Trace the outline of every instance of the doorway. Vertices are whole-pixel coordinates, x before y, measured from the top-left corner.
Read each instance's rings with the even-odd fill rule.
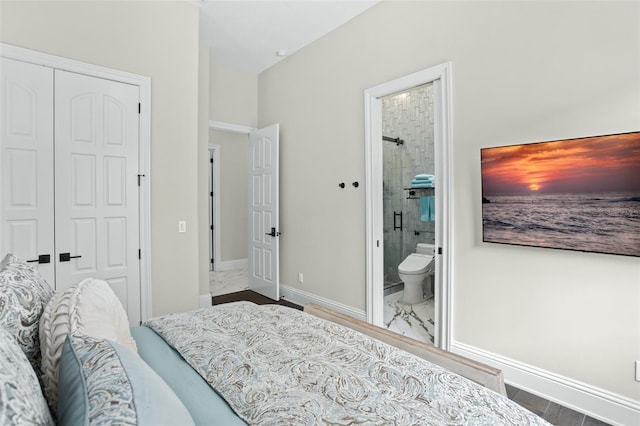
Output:
[[[385,270],[397,269],[398,262],[410,252],[403,246],[421,243],[433,244],[434,260],[432,267],[436,272],[432,275],[433,290],[427,282],[426,289],[433,291],[433,343],[440,348],[450,349],[450,304],[452,238],[451,219],[451,141],[451,63],[445,63],[365,90],[366,209],[367,320],[375,325],[384,326],[384,296]],[[395,211],[396,229],[409,225],[408,230],[414,232],[397,252],[396,265],[385,267],[385,258],[391,263],[389,252],[394,252],[391,241],[385,241],[385,214],[384,202],[386,190],[384,178],[384,148],[392,150],[401,146],[402,135],[383,134],[383,110],[384,98],[388,99],[403,93],[407,94],[419,87],[428,88],[432,95],[433,147],[431,160],[434,168],[428,171],[428,159],[420,158],[419,167],[413,167],[408,173],[414,173],[414,179],[421,175],[433,175],[434,189],[428,194],[418,194],[418,189],[411,188],[412,181],[403,176],[402,189],[409,201],[416,203],[415,214],[420,219],[414,219],[412,225],[407,222],[399,223],[403,214],[401,208]],[[417,201],[421,203],[428,197],[434,211],[425,211],[424,221]],[[419,120],[426,118],[429,112],[413,109]],[[388,208],[386,214],[390,216]]]
[[[275,300],[279,300],[279,257],[278,253],[279,227],[279,179],[278,167],[279,125],[275,124],[261,129],[221,122],[212,121],[208,124],[211,131],[219,132],[217,138],[210,132],[210,140],[216,140],[217,144],[209,144],[210,240],[211,266],[210,271],[210,292],[214,296],[250,289]],[[246,149],[244,156],[237,154]],[[237,151],[235,155],[229,153],[233,151]]]

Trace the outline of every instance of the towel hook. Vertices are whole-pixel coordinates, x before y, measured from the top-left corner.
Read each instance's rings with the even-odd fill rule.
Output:
[[[346,188],[345,187],[345,183],[344,182],[340,182],[338,186],[342,189]]]
[[[353,182],[352,185],[356,188],[358,188],[359,184],[357,181]]]

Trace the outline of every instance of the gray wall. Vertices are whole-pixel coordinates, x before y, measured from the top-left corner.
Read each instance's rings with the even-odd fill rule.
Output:
[[[210,168],[208,147],[209,143],[209,100],[210,56],[208,47],[201,45],[199,49],[198,96],[198,147],[197,151],[198,171],[198,243],[199,265],[199,292],[201,296],[209,293],[210,238],[209,217],[209,168]]]
[[[230,261],[247,259],[248,239],[248,136],[222,131],[210,130],[209,143],[220,145],[220,192],[219,196],[220,210],[220,252],[217,256],[217,261]],[[211,58],[210,75],[210,120],[249,127],[257,127],[257,112],[258,80],[257,75],[215,62],[215,58]]]
[[[247,259],[248,247],[248,136],[240,134],[214,130],[210,130],[210,143],[219,145],[220,192],[218,198],[220,213],[220,252],[216,256],[217,265],[221,262]]]
[[[198,125],[198,8],[189,2],[73,1],[4,1],[0,2],[0,42],[151,77],[152,83],[151,152],[151,246],[153,315],[188,310],[198,307],[199,285],[197,171]],[[177,227],[180,220],[187,221],[187,233],[180,234]]]
[[[383,2],[259,75],[259,124],[281,123],[281,283],[360,309],[365,309],[365,197],[363,187],[339,190],[337,183],[364,179],[363,90],[386,81],[448,61],[453,63],[453,308],[453,340],[640,401],[640,383],[633,381],[633,361],[640,358],[640,264],[636,258],[487,244],[481,242],[480,147],[640,130],[640,3],[601,2]],[[297,272],[305,273],[304,285],[297,284]]]

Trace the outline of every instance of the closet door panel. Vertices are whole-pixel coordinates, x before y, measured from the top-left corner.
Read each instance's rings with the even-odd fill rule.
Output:
[[[1,178],[0,193],[0,256],[10,253],[27,260],[36,260],[41,255],[50,255],[53,261],[54,246],[53,127],[53,69],[4,58],[0,58],[0,150]],[[55,276],[55,262],[43,263],[33,262],[48,283],[54,288]]]
[[[61,289],[87,277],[99,278],[109,282],[126,309],[132,325],[140,322],[140,286],[138,253],[139,232],[137,171],[138,157],[138,87],[112,81],[56,70],[55,79],[56,101],[55,135],[56,141],[56,246],[58,253],[70,253],[71,260],[58,263],[57,281]]]

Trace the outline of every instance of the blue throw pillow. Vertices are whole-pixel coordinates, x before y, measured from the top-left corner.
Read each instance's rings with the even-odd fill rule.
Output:
[[[93,338],[88,336],[69,334],[64,344],[60,361],[58,388],[58,419],[60,425],[99,424],[141,425],[194,425],[193,421],[186,408],[165,382],[134,352],[110,340]]]

